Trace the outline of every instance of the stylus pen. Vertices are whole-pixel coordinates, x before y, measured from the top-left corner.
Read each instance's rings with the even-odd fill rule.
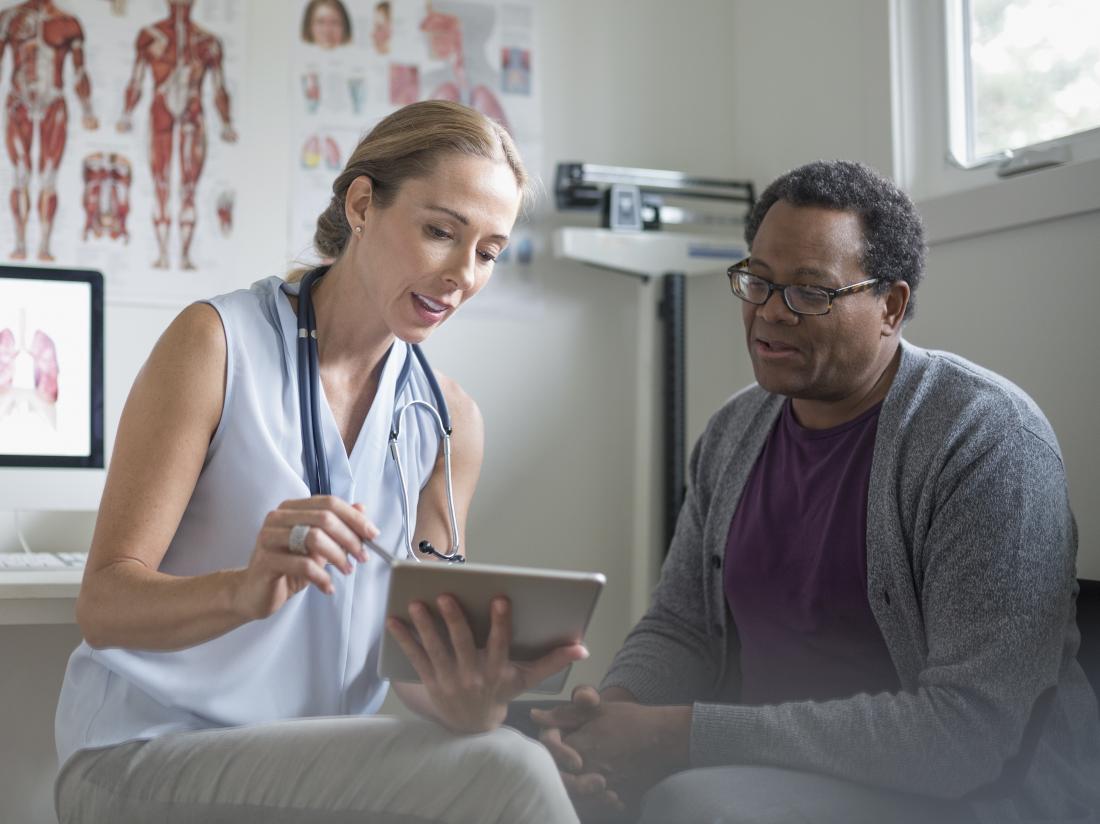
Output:
[[[373,553],[377,555],[391,567],[397,562],[397,558],[387,550],[382,547],[374,541],[370,539],[363,539],[362,542],[364,546]]]

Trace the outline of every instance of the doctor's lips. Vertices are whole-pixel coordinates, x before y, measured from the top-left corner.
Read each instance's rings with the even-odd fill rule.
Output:
[[[419,293],[413,292],[412,294],[415,299],[429,311],[433,313],[440,314],[455,307],[449,304],[435,300]]]

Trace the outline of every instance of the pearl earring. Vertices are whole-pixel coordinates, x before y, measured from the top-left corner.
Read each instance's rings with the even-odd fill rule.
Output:
[[[359,225],[359,226],[354,227],[354,231],[358,234],[361,234],[363,226]]]

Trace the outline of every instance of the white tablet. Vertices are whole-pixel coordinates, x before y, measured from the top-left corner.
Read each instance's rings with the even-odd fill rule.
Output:
[[[395,616],[409,624],[408,609],[411,602],[420,601],[430,608],[435,616],[441,636],[446,639],[448,634],[435,606],[435,599],[444,592],[453,595],[463,608],[479,648],[486,643],[489,629],[489,609],[492,599],[499,595],[508,596],[512,606],[512,634],[511,659],[519,661],[534,660],[558,646],[582,640],[605,580],[602,574],[471,563],[457,564],[397,560],[392,562],[386,609],[386,617]],[[394,638],[385,630],[378,674],[395,681],[418,682],[419,677]],[[532,688],[535,693],[559,693],[563,688],[571,668],[567,667]]]

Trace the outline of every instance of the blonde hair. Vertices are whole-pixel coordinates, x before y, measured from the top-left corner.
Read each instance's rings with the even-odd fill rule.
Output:
[[[524,200],[528,197],[529,178],[513,140],[501,125],[471,108],[448,101],[434,100],[410,104],[384,118],[361,140],[332,187],[333,195],[328,206],[318,219],[313,244],[321,258],[334,259],[340,256],[351,234],[345,211],[345,199],[351,183],[361,176],[367,176],[372,182],[372,203],[380,208],[389,207],[404,181],[429,176],[446,156],[456,154],[478,157],[508,163]]]

